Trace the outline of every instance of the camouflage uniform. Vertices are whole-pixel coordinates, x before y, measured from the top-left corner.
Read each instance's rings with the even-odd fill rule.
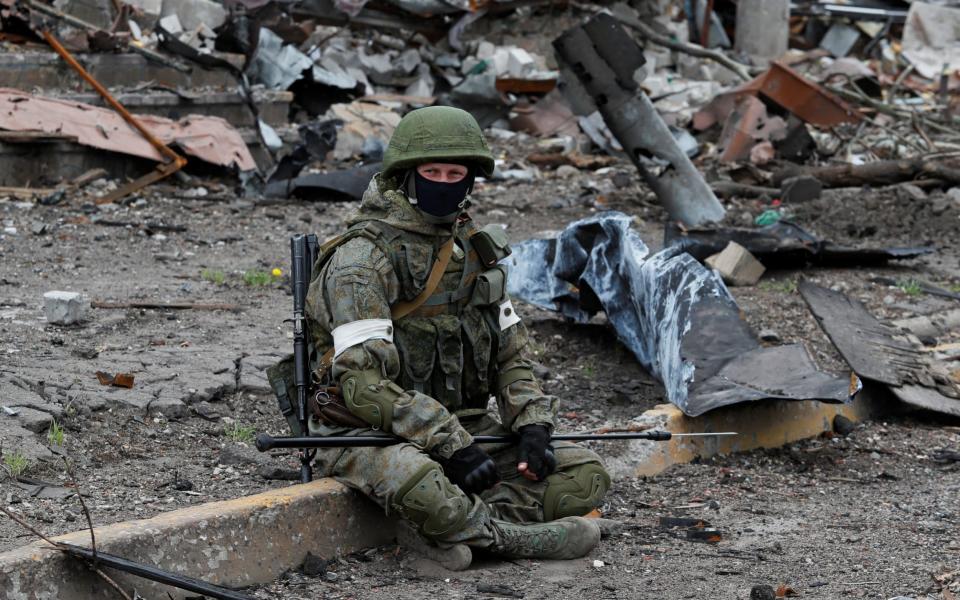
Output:
[[[386,448],[351,448],[319,450],[315,464],[318,471],[363,492],[387,511],[415,522],[423,535],[441,544],[460,543],[483,547],[493,544],[497,534],[492,518],[518,523],[541,522],[588,512],[600,501],[610,482],[595,453],[571,443],[554,442],[557,470],[543,481],[528,481],[517,472],[518,459],[515,445],[483,446],[496,462],[502,483],[470,498],[445,478],[439,464],[430,456],[446,458],[472,443],[472,435],[514,433],[529,423],[555,427],[558,400],[542,392],[523,353],[528,336],[504,291],[506,274],[502,267],[484,268],[469,240],[475,231],[470,220],[460,220],[452,228],[429,224],[401,189],[401,175],[395,171],[375,176],[364,196],[359,210],[347,221],[353,236],[339,246],[310,285],[307,303],[310,333],[318,355],[334,346],[332,330],[343,325],[369,319],[391,319],[391,305],[413,299],[421,292],[441,246],[453,235],[458,243],[440,283],[428,301],[411,314],[392,323],[392,339],[370,339],[340,351],[332,367],[332,380],[341,384],[349,409],[379,429],[410,441]],[[310,426],[311,435],[364,435],[373,431],[332,427],[313,419]],[[498,411],[487,410],[490,397],[495,397]]]

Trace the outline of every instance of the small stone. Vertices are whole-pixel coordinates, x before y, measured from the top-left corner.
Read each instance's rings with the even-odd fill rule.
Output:
[[[855,430],[856,424],[847,417],[837,414],[833,420],[833,431],[839,435],[847,436]]]
[[[634,182],[634,178],[631,174],[621,171],[616,171],[611,178],[612,182],[617,189],[621,189],[625,188],[629,186]]]
[[[601,568],[605,566],[605,565],[604,561],[600,560],[593,560],[593,564],[592,562],[594,568]]]
[[[321,577],[325,576],[327,572],[326,570],[328,561],[309,552],[308,552],[301,567],[303,574],[310,577]]]
[[[823,186],[821,182],[814,177],[807,175],[792,177],[784,180],[781,186],[781,200],[786,203],[791,204],[796,204],[808,202],[818,199],[822,192]]]
[[[938,197],[933,200],[931,204],[931,209],[932,213],[936,216],[942,215],[944,213],[949,209],[951,205],[951,201],[946,197]]]
[[[901,190],[908,199],[916,201],[922,201],[927,198],[927,194],[922,189],[915,185],[907,183],[900,186]]]
[[[338,581],[339,577],[338,573],[334,572],[329,572],[329,571],[324,574],[324,577],[325,581],[332,583]]]
[[[956,209],[960,210],[960,187],[954,187],[947,191],[946,196],[953,204]]]
[[[63,325],[71,325],[80,322],[85,319],[87,311],[90,307],[89,303],[79,292],[51,291],[43,295],[44,302],[43,307],[44,313],[48,323]]]
[[[579,174],[579,169],[571,165],[560,165],[555,172],[556,176],[560,178],[567,178],[575,176]]]
[[[781,337],[775,330],[769,329],[765,329],[760,331],[759,336],[762,341],[767,342],[773,343],[777,343],[781,341]]]
[[[190,481],[180,479],[182,480],[177,480],[172,484],[172,488],[177,491],[190,491],[194,489],[194,484]]]
[[[750,600],[776,600],[776,593],[772,586],[766,585],[756,585],[751,589]]]

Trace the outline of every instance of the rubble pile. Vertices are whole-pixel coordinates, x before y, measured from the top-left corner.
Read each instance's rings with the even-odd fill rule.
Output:
[[[362,195],[401,116],[411,109],[436,104],[458,105],[474,114],[500,152],[492,178],[478,181],[477,197],[488,198],[507,185],[590,176],[582,186],[594,209],[609,209],[608,194],[630,182],[629,160],[650,192],[637,203],[654,201],[666,211],[665,252],[652,262],[689,255],[702,264],[714,287],[757,285],[772,269],[846,265],[875,266],[934,253],[935,240],[883,247],[822,239],[790,221],[829,190],[897,185],[921,202],[933,194],[935,215],[958,212],[960,47],[951,32],[960,22],[960,8],[952,2],[791,2],[638,0],[600,3],[312,0],[288,3],[244,0],[71,1],[10,0],[0,18],[7,68],[0,69],[0,154],[0,195],[52,205],[68,202],[94,214],[138,202],[144,188],[172,176],[198,190],[224,186],[249,199],[357,200]],[[546,293],[586,281],[531,281],[527,300],[582,316],[597,312],[577,299]],[[543,256],[534,252],[522,268],[547,278]],[[643,365],[674,361],[634,349]],[[102,177],[115,180],[108,185],[87,185]],[[956,398],[956,388],[939,387]]]

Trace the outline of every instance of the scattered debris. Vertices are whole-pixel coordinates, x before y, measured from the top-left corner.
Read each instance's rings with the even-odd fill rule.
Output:
[[[90,147],[161,161],[165,158],[150,142],[129,127],[122,117],[109,110],[85,104],[35,96],[16,90],[0,89],[0,129],[12,131],[41,131],[71,136],[79,143]],[[178,121],[142,114],[136,119],[164,144],[175,143],[187,153],[211,164],[246,171],[256,169],[256,163],[239,134],[227,123],[220,118],[195,116]]]
[[[798,289],[824,331],[853,370],[861,377],[884,384],[904,403],[920,408],[960,417],[960,382],[951,376],[947,367],[921,350],[923,346],[918,339],[900,334],[874,317],[858,302],[849,298],[842,293],[826,289],[807,281],[802,281]]]
[[[81,322],[86,318],[90,303],[80,292],[50,291],[43,294],[43,308],[45,317],[48,323],[59,325],[73,325]]]
[[[132,389],[134,385],[134,375],[127,373],[118,373],[114,376],[102,371],[97,371],[95,374],[100,384],[106,386],[112,386]]]
[[[763,275],[765,268],[747,249],[731,240],[723,251],[707,258],[704,263],[711,268],[717,271],[727,285],[740,286],[746,286],[755,285]]]
[[[720,252],[732,242],[739,244],[767,268],[803,268],[808,265],[822,266],[871,266],[882,265],[891,260],[902,260],[915,258],[933,253],[935,249],[931,247],[909,248],[850,248],[817,238],[790,221],[779,220],[772,224],[755,229],[737,228],[682,228],[678,223],[668,222],[665,229],[664,244],[668,246],[676,246],[701,261]]]
[[[607,124],[638,169],[673,218],[693,226],[723,219],[724,210],[702,177],[676,142],[672,134],[635,78],[635,73],[647,63],[638,47],[614,17],[601,13],[582,26],[569,30],[554,42],[558,55],[579,78],[582,85],[592,98]]]

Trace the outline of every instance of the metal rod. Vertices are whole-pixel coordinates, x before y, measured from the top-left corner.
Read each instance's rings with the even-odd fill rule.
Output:
[[[401,438],[385,435],[345,436],[306,437],[275,437],[261,433],[256,437],[256,447],[261,452],[276,448],[321,448],[344,447],[384,447],[406,442]],[[551,439],[557,441],[641,440],[666,441],[676,437],[706,437],[739,435],[735,432],[703,433],[674,433],[666,431],[648,431],[646,432],[625,432],[602,434],[554,434]],[[474,443],[489,444],[516,443],[520,437],[515,435],[479,435],[473,437]]]
[[[99,551],[95,553],[90,549],[61,542],[57,542],[56,547],[60,550],[74,556],[88,560],[95,560],[101,565],[129,573],[147,579],[221,600],[253,600],[252,596],[247,595],[194,578],[165,571],[155,567],[145,565]]]

